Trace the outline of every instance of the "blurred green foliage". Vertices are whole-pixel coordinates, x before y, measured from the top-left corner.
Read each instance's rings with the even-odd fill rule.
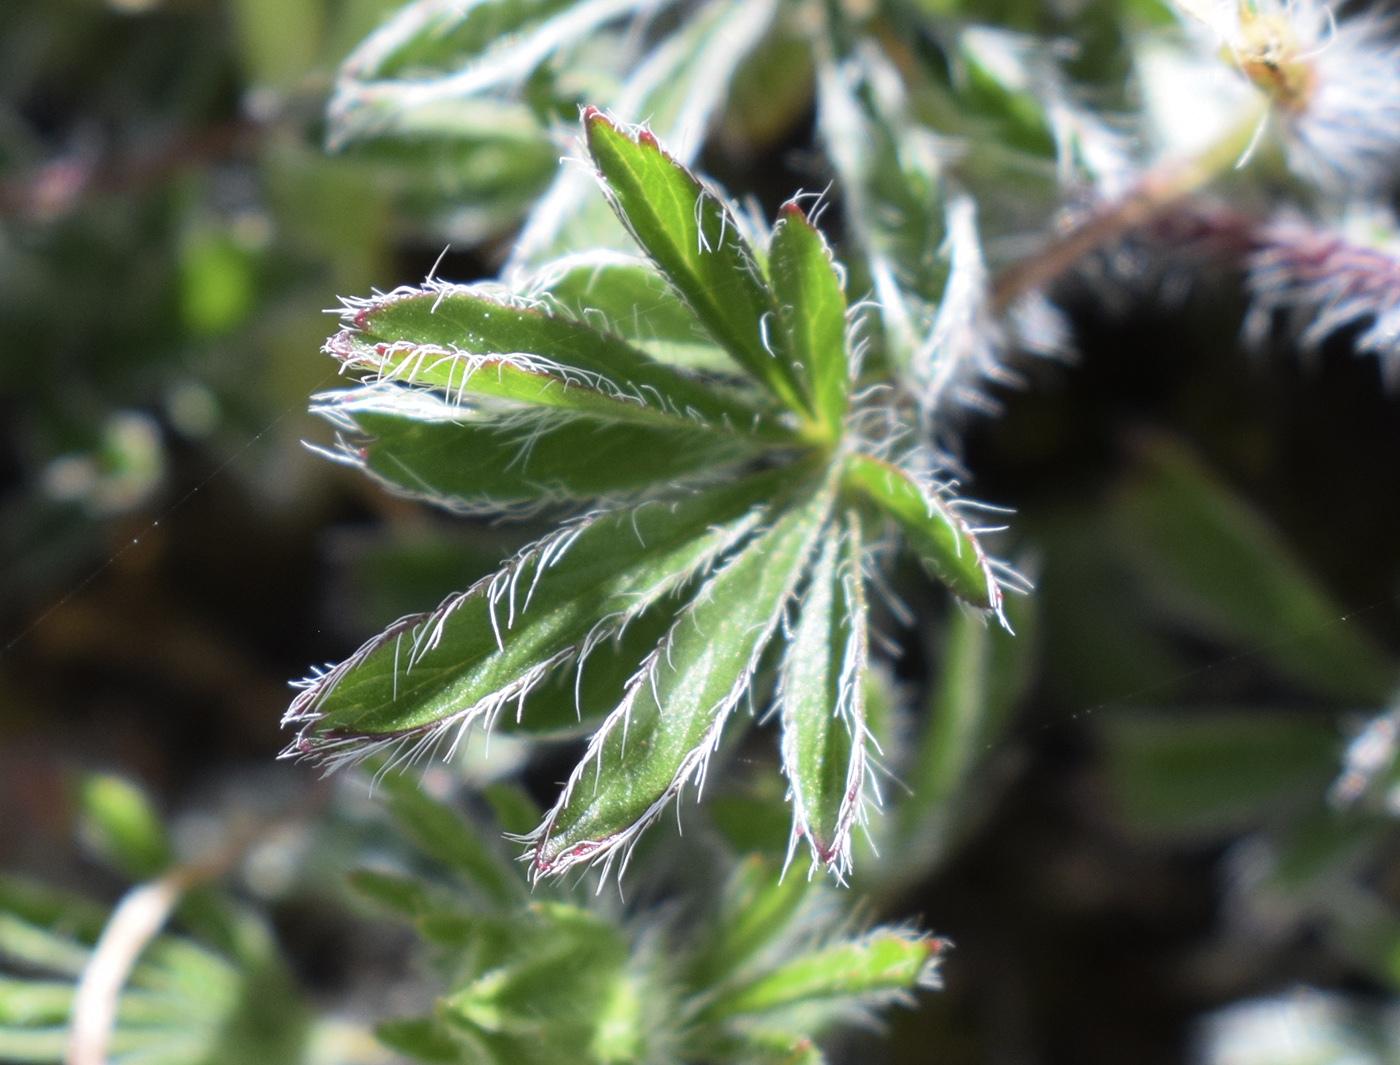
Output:
[[[821,202],[863,361],[859,385],[926,390],[891,423],[922,426],[952,478],[1018,510],[1002,548],[1039,586],[1005,607],[1014,637],[946,599],[913,561],[882,560],[869,600],[871,631],[898,646],[860,684],[882,808],[856,836],[849,891],[780,872],[792,840],[782,759],[760,729],[725,738],[703,807],[686,803],[683,839],[659,826],[639,847],[620,900],[590,878],[529,888],[500,835],[534,830],[591,728],[664,629],[654,617],[603,648],[580,716],[570,676],[542,686],[519,723],[509,706],[491,743],[469,735],[446,766],[299,792],[297,816],[263,815],[259,783],[235,789],[211,825],[186,797],[158,803],[140,787],[140,748],[75,743],[72,759],[102,766],[29,799],[36,833],[72,833],[103,903],[12,877],[0,884],[0,1061],[58,1061],[74,995],[124,886],[190,876],[169,924],[139,956],[117,1003],[114,1062],[778,1061],[873,1060],[848,1023],[883,1015],[895,1060],[982,1061],[1040,1051],[1047,1060],[1390,1061],[1400,977],[1395,676],[1396,508],[1382,474],[1400,460],[1393,401],[1341,335],[1304,371],[1287,341],[1249,365],[1237,350],[1239,270],[1281,203],[1331,223],[1361,198],[1314,186],[1296,162],[1295,116],[1277,112],[1243,168],[1238,128],[1217,161],[1210,198],[1157,204],[1033,286],[1068,310],[1082,367],[1024,358],[1068,349],[1009,285],[1046,244],[1125,196],[1173,150],[1172,93],[1151,83],[1162,56],[1200,59],[1168,8],[1148,0],[1053,5],[997,0],[418,3],[400,13],[392,0],[8,0],[0,16],[0,613],[9,639],[216,473],[262,511],[381,520],[310,533],[333,580],[311,585],[329,636],[286,649],[297,661],[346,652],[367,635],[471,585],[552,523],[454,524],[344,479],[297,445],[327,434],[301,412],[338,374],[317,352],[334,299],[416,281],[450,242],[446,271],[497,272],[502,290],[629,343],[660,364],[730,382],[746,351],[698,307],[678,302],[601,197],[573,139],[581,103],[650,124],[679,160],[757,198],[733,216],[769,279],[764,215],[801,187],[829,190]],[[228,714],[207,693],[246,686],[265,727],[289,664],[243,661],[218,620],[202,631],[183,613],[145,629],[105,605],[117,676],[140,651],[195,691],[202,714]],[[80,711],[44,722],[92,660],[53,650],[89,631],[65,614],[32,662],[0,658],[0,738],[79,733]],[[637,432],[603,479],[587,437],[561,437],[579,499],[715,469],[696,439],[671,455]],[[512,438],[454,451],[446,428],[420,449],[449,495],[519,487]],[[911,1015],[883,1007],[932,985],[941,942],[897,922],[909,914],[959,936],[949,988]],[[240,590],[261,575],[231,548],[248,529],[221,519],[197,562]],[[944,320],[998,340],[947,375],[927,361]],[[389,944],[345,962],[333,992],[311,975],[327,941]],[[781,667],[773,654],[753,663],[757,690],[771,690]],[[1340,989],[1272,999],[1296,982]],[[0,798],[30,786],[16,770]]]

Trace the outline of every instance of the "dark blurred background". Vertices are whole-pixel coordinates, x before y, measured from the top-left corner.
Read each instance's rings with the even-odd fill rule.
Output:
[[[114,769],[144,784],[174,813],[218,786],[312,788],[310,770],[275,762],[288,680],[346,654],[385,622],[469,582],[529,532],[451,522],[389,497],[302,447],[325,434],[304,415],[307,395],[336,380],[320,348],[336,297],[422,279],[445,243],[417,209],[422,177],[376,160],[320,152],[320,113],[337,60],[393,5],[387,0],[6,0],[0,16],[0,867],[116,898],[121,885],[96,869],[74,837],[73,781],[82,769]],[[1024,638],[1037,648],[1030,682],[981,781],[975,823],[924,880],[880,904],[954,938],[945,991],[894,1017],[892,1054],[900,1062],[1156,1063],[1200,1057],[1204,1015],[1239,1001],[1313,986],[1379,1008],[1393,993],[1400,856],[1383,826],[1266,897],[1257,892],[1260,846],[1279,856],[1336,770],[1347,723],[1384,705],[1399,644],[1400,402],[1342,335],[1308,356],[1286,342],[1249,356],[1240,350],[1241,284],[1229,248],[1182,250],[1150,234],[1086,264],[1056,292],[1075,322],[1078,360],[1023,365],[1027,387],[1004,394],[1005,415],[970,425],[965,451],[978,497],[1018,509],[1003,552],[1022,559],[1039,582]],[[732,189],[756,189],[769,210],[810,177],[810,114],[755,155],[712,145],[702,164]],[[355,985],[358,956],[337,927],[288,908],[278,918],[300,977],[326,996]],[[438,274],[459,281],[489,275],[504,249],[492,242],[447,255]],[[938,651],[897,628],[903,678],[921,699]],[[1347,927],[1343,883],[1380,907]],[[938,632],[947,606],[931,594],[911,604]],[[1152,729],[1184,720],[1166,756]],[[853,1060],[875,1051],[855,1036]]]

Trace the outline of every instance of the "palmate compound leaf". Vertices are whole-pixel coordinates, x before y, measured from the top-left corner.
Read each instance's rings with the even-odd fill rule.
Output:
[[[744,1063],[822,1061],[814,1044],[829,1028],[938,984],[937,963],[946,942],[901,926],[854,930],[832,887],[797,876],[782,877],[778,863],[752,856],[733,869],[722,902],[702,920],[676,921],[665,914],[674,904],[631,906],[623,915],[610,905],[570,905],[544,898],[495,916],[482,915],[474,899],[460,893],[424,892],[398,877],[358,873],[356,885],[401,917],[415,922],[426,939],[450,925],[458,931],[451,982],[430,1016],[396,1022],[379,1032],[388,1044],[417,1060],[432,1062],[553,1063],[693,1062]],[[452,913],[451,920],[431,917],[433,909]]]
[[[604,501],[431,613],[403,618],[337,668],[310,678],[286,717],[300,732],[289,753],[317,756],[333,766],[387,750],[386,768],[456,743],[474,726],[489,728],[504,716],[534,735],[596,729],[562,796],[528,840],[534,878],[556,874],[580,864],[612,865],[688,782],[701,783],[726,723],[779,627],[792,638],[782,677],[783,754],[795,808],[793,842],[807,838],[815,861],[843,877],[849,869],[851,829],[865,817],[870,755],[859,689],[867,653],[863,542],[879,535],[882,512],[894,518],[928,569],[967,603],[1000,616],[1001,587],[1012,578],[986,556],[947,486],[934,479],[931,452],[908,442],[913,399],[893,389],[851,411],[850,331],[840,268],[807,218],[790,204],[766,248],[745,242],[724,203],[642,131],[623,132],[595,111],[585,112],[585,130],[613,202],[652,260],[606,252],[578,254],[550,264],[514,295],[501,286],[429,284],[348,305],[349,322],[327,350],[366,379],[360,389],[320,397],[319,411],[343,429],[340,457],[404,490],[450,508],[499,514],[546,501]],[[724,355],[704,370],[648,354],[647,342],[691,343],[700,331]],[[572,677],[567,667],[592,653],[605,664]],[[772,281],[755,258],[767,254]]]
[[[634,840],[690,782],[702,788],[709,759],[716,751],[729,715],[743,699],[766,646],[781,622],[829,516],[836,487],[829,478],[793,503],[706,582],[655,651],[641,664],[622,701],[596,732],[558,802],[529,840],[532,845],[532,876],[556,875],[580,864],[601,863],[606,871],[620,854],[623,867]]]
[[[331,671],[309,678],[283,720],[299,729],[288,755],[315,755],[333,766],[387,750],[405,758],[417,757],[450,740],[452,749],[474,724],[488,728],[507,706],[527,715],[526,696],[553,670],[578,659],[684,585],[754,533],[763,518],[762,505],[780,482],[774,474],[760,474],[724,488],[580,518],[523,550],[497,572],[429,613],[402,618]]]
[[[834,524],[826,533],[784,655],[777,704],[781,715],[783,764],[793,805],[793,823],[788,862],[804,837],[810,847],[813,864],[825,866],[842,880],[851,870],[851,834],[854,826],[865,822],[869,788],[867,747],[873,742],[866,729],[863,694],[868,655],[867,612],[864,591],[863,555],[858,516],[850,512],[843,528]]]
[[[793,364],[787,336],[781,326],[777,300],[765,280],[755,254],[721,197],[664,151],[654,135],[645,129],[624,130],[595,109],[586,109],[583,119],[587,144],[615,210],[648,255],[657,263],[714,339],[791,410],[811,419],[811,405]]]

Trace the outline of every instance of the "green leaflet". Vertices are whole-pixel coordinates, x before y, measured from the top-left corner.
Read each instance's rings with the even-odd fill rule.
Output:
[[[420,81],[422,70],[434,68],[448,70],[481,58],[483,53],[521,47],[521,36],[545,19],[572,5],[576,0],[469,0],[455,4],[414,4],[402,9],[365,39],[343,63],[341,79],[368,80],[390,78],[410,71]]]
[[[455,406],[430,394],[372,386],[368,389],[322,396],[312,410],[351,434],[338,442],[338,457],[399,491],[457,512],[496,512],[531,503],[616,497],[658,484],[671,486],[689,477],[713,478],[716,472],[754,458],[758,452],[751,438],[693,428],[678,420],[669,426],[603,422],[564,411],[480,412]]]
[[[846,483],[866,496],[895,518],[903,530],[911,547],[929,569],[951,592],[975,606],[1000,612],[1001,593],[990,562],[966,524],[934,493],[925,491],[905,472],[892,464],[863,455],[852,455],[845,464]]]
[[[755,980],[720,996],[705,1012],[706,1018],[719,1018],[743,1013],[754,1014],[838,998],[885,997],[919,987],[939,987],[936,964],[946,942],[892,929],[879,929],[860,939],[836,943],[796,958]]]
[[[1135,476],[1114,496],[1111,521],[1164,612],[1216,637],[1253,648],[1279,672],[1338,699],[1372,706],[1387,698],[1394,687],[1395,668],[1382,649],[1358,625],[1338,623],[1347,612],[1305,568],[1270,523],[1207,470],[1187,449],[1167,439],[1156,439],[1143,446]]]
[[[760,417],[761,412],[715,392],[699,381],[653,359],[619,339],[572,320],[504,302],[467,287],[439,285],[424,289],[404,289],[350,308],[353,325],[328,341],[326,350],[350,369],[369,371],[378,380],[404,381],[429,386],[460,397],[473,393],[526,402],[568,406],[606,417],[649,418],[662,415],[744,430],[762,428],[771,437],[792,436]],[[576,400],[569,393],[576,390],[583,392]]]
[[[391,179],[398,211],[433,229],[452,227],[458,234],[468,229],[484,237],[506,230],[523,216],[546,188],[558,167],[558,149],[528,106],[476,100],[448,101],[409,111],[392,109],[378,115],[366,107],[342,124],[341,132],[353,140],[341,151],[348,164],[373,168]]]
[[[525,290],[530,298],[547,298],[571,318],[621,337],[659,361],[690,369],[741,375],[742,369],[710,339],[691,308],[679,298],[665,277],[646,259],[618,252],[598,251],[567,256],[543,267]]]
[[[11,961],[30,969],[76,978],[83,971],[90,957],[89,950],[71,939],[42,928],[8,913],[0,912],[0,961]]]
[[[134,880],[150,878],[161,872],[171,862],[171,849],[163,824],[144,791],[127,779],[113,774],[92,773],[83,778],[78,789],[81,808],[80,834],[87,846],[114,868]]]
[[[860,257],[848,260],[849,266],[868,275],[889,363],[906,369],[920,343],[921,319],[930,312],[944,286],[947,266],[937,251],[944,237],[938,138],[912,118],[902,97],[892,100],[873,86],[899,82],[901,76],[884,54],[864,50],[844,64],[819,59],[816,70],[818,132],[841,185],[843,214]]]
[[[428,796],[410,775],[383,771],[379,776],[388,796],[387,809],[407,838],[422,851],[447,868],[459,873],[478,886],[493,902],[508,905],[519,893],[520,881],[508,864],[498,858],[456,811]]]
[[[457,1065],[468,1060],[463,1049],[441,1021],[433,1016],[389,1021],[377,1026],[375,1032],[376,1039],[389,1048],[417,1061],[446,1065]]]
[[[534,876],[556,875],[580,863],[604,862],[607,867],[691,780],[701,785],[709,759],[717,748],[726,719],[747,690],[753,672],[803,572],[831,507],[831,485],[812,491],[802,503],[790,506],[764,534],[754,539],[703,586],[662,643],[641,666],[621,704],[595,734],[559,801],[532,836]]]
[[[1122,711],[1103,718],[1100,729],[1110,776],[1125,823],[1139,833],[1210,839],[1233,834],[1292,805],[1296,808],[1319,801],[1336,770],[1337,734],[1332,722],[1315,716],[1234,709],[1208,713]]]
[[[863,695],[868,648],[858,519],[851,513],[846,530],[828,529],[783,660],[782,682],[778,700],[781,714],[783,767],[792,792],[793,822],[789,861],[801,838],[806,837],[814,863],[828,867],[841,879],[851,871],[851,831],[865,816],[867,739]]]
[[[792,410],[809,415],[809,406],[791,365],[773,294],[769,291],[753,254],[722,201],[692,173],[668,156],[651,133],[643,129],[630,136],[593,108],[583,116],[588,145],[616,209],[640,244],[674,284],[716,341]]]
[[[72,985],[63,982],[18,980],[0,976],[0,1025],[34,1026],[47,1025],[62,1025],[67,1022],[73,991]]]
[[[552,672],[529,696],[529,713],[518,717],[504,715],[496,726],[501,733],[544,739],[569,739],[584,736],[621,701],[638,666],[671,628],[680,605],[674,595],[653,604],[645,614],[628,623],[624,631],[591,647],[587,656]],[[508,833],[526,833],[539,823],[541,810],[524,827],[503,826]]]
[[[983,135],[1016,150],[1047,157],[1055,157],[1056,145],[1050,111],[1055,102],[1051,80],[1041,71],[1036,70],[1037,61],[1046,66],[1045,57],[1036,55],[1030,38],[990,26],[973,26],[964,30],[957,44],[957,50],[966,70],[961,102],[968,111],[985,119],[982,128]]]
[[[849,378],[846,347],[846,302],[841,279],[825,241],[795,202],[785,204],[773,232],[770,251],[770,275],[793,358],[805,371],[813,405],[834,439],[838,436],[847,405]]]
[[[373,749],[411,744],[424,750],[479,721],[487,726],[510,705],[521,714],[525,696],[557,665],[587,650],[686,582],[746,536],[761,517],[751,509],[773,489],[772,475],[760,475],[734,485],[670,502],[654,502],[572,523],[521,552],[497,573],[442,604],[435,612],[405,617],[325,675],[310,678],[283,721],[301,728],[290,752],[326,756],[332,764],[357,760]]]
[[[799,907],[808,895],[812,882],[803,876],[784,876],[777,864],[753,855],[741,862],[731,876],[723,898],[717,934],[705,942],[690,968],[690,981],[700,986],[720,983],[748,965],[790,927]]]

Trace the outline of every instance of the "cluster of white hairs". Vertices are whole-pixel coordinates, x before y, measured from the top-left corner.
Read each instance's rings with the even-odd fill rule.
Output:
[[[1309,223],[1296,216],[1286,216],[1262,228],[1248,262],[1248,282],[1253,302],[1246,323],[1246,337],[1257,344],[1267,336],[1277,311],[1302,324],[1298,335],[1305,349],[1314,349],[1328,336],[1348,326],[1362,326],[1353,343],[1357,351],[1377,355],[1387,387],[1400,386],[1400,265],[1393,240],[1374,242],[1352,239],[1346,228],[1337,229]]]
[[[1400,784],[1393,778],[1397,749],[1400,744],[1400,709],[1393,708],[1374,717],[1364,724],[1348,745],[1343,757],[1343,770],[1329,789],[1328,799],[1336,808],[1348,807],[1369,796],[1393,816],[1400,816]]]
[[[1400,47],[1393,39],[1393,27],[1388,19],[1368,12],[1341,18],[1325,0],[1173,0],[1206,50],[1223,50],[1240,75],[1262,92],[1270,106],[1259,120],[1255,142],[1270,124],[1278,124],[1292,170],[1330,195],[1370,195],[1388,183],[1395,163],[1400,159]]]
[[[1287,314],[1305,350],[1315,349],[1328,336],[1348,326],[1362,327],[1355,341],[1356,350],[1377,355],[1388,386],[1400,383],[1400,262],[1393,218],[1375,206],[1392,190],[1400,163],[1400,43],[1394,18],[1368,11],[1341,13],[1323,0],[1174,0],[1189,26],[1203,31],[1203,45],[1224,53],[1242,81],[1252,83],[1265,103],[1243,165],[1269,128],[1278,132],[1289,168],[1312,189],[1308,197],[1318,214],[1310,222],[1298,207],[1286,208],[1256,230],[1245,266],[1252,303],[1245,335],[1256,344],[1266,336],[1278,311]]]
[[[1330,191],[1348,194],[1376,192],[1390,182],[1400,155],[1400,47],[1391,37],[1394,27],[1385,19],[1369,12],[1338,21],[1328,5],[1312,0],[1294,0],[1284,6],[1285,18],[1298,35],[1299,61],[1309,65],[1306,97],[1294,107],[1281,108],[1288,143],[1289,161],[1296,171]]]

